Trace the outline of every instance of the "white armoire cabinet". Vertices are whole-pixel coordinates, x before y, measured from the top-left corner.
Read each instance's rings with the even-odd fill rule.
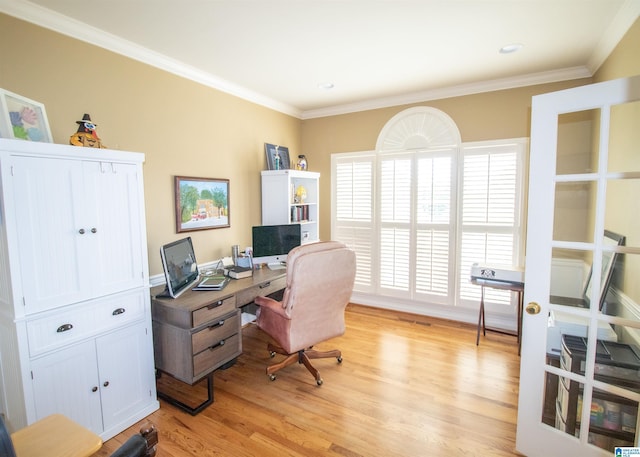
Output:
[[[261,172],[262,208],[262,225],[301,224],[302,243],[319,241],[319,173],[314,172],[286,169],[288,170],[267,170]]]
[[[159,408],[155,387],[142,169],[144,154],[0,139],[0,376],[0,410],[13,431],[53,413],[62,413],[108,439]]]

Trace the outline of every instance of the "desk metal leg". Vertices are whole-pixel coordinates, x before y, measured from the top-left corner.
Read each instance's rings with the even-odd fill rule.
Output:
[[[213,390],[213,372],[207,376],[207,386],[208,398],[200,404],[194,407],[188,405],[165,393],[158,391],[157,393],[158,397],[175,406],[189,413],[194,416],[198,414],[208,406],[213,403],[214,399]]]
[[[483,336],[486,336],[485,318],[484,307],[484,288],[482,285],[481,290],[481,295],[479,315],[478,321],[476,345],[479,345],[480,330],[482,327]]]

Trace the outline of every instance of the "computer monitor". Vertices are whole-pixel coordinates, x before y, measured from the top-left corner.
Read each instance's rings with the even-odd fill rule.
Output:
[[[289,251],[294,248],[301,245],[301,224],[287,224],[285,225],[272,225],[256,226],[252,227],[252,240],[253,260],[254,266],[265,263],[270,266],[281,265],[285,264]]]
[[[187,237],[162,246],[160,251],[166,282],[166,287],[165,294],[171,297],[176,298],[194,284],[198,279],[199,273],[192,242],[191,238]]]

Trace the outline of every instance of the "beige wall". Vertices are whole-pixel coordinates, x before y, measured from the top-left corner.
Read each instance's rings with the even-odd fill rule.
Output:
[[[203,262],[228,254],[232,244],[250,245],[250,227],[260,223],[260,170],[265,168],[263,143],[267,142],[289,146],[292,158],[301,152],[307,155],[310,170],[321,172],[321,238],[328,239],[330,235],[330,153],[372,150],[383,125],[397,113],[411,106],[430,106],[443,110],[456,122],[464,142],[529,136],[531,96],[588,83],[591,79],[585,79],[439,100],[303,121],[245,101],[96,47],[0,14],[0,87],[44,103],[56,143],[66,143],[77,126],[75,122],[84,113],[90,113],[105,144],[111,148],[137,151],[146,153],[145,183],[150,271],[155,275],[161,271],[158,249],[163,244],[188,234],[193,237],[199,261]],[[230,179],[231,228],[176,234],[175,229],[173,179],[175,175]],[[635,56],[640,45],[640,26],[638,21],[595,77],[603,79],[640,73],[640,60]]]
[[[4,15],[0,14],[0,87],[40,102],[44,102],[55,143],[68,144],[70,135],[78,129],[75,122],[88,112],[97,126],[98,135],[109,148],[142,152],[146,154],[144,169],[150,271],[152,275],[161,273],[159,246],[187,235],[193,236],[198,261],[204,262],[230,254],[231,244],[251,245],[251,226],[261,223],[260,172],[265,166],[264,142],[287,145],[293,153],[300,150],[300,120],[251,103],[110,52]],[[174,175],[230,179],[231,228],[175,233],[173,179]]]
[[[591,83],[592,78],[578,80],[444,99],[336,116],[306,120],[302,124],[302,147],[310,163],[310,170],[321,172],[321,239],[330,238],[330,155],[334,153],[373,150],[380,132],[386,122],[399,112],[412,106],[430,106],[442,110],[451,117],[458,127],[464,142],[529,136],[531,96]],[[640,60],[637,53],[640,48],[640,21],[638,19],[595,76],[594,80],[606,80],[640,73]]]
[[[609,166],[611,170],[640,170],[640,155],[637,147],[640,142],[640,102],[636,102],[614,107],[611,116],[611,140],[609,148],[610,159]],[[626,246],[640,246],[640,198],[640,180],[625,180],[624,182],[616,181],[610,183],[607,188],[606,217],[606,228],[626,236]],[[640,20],[637,20],[595,75],[596,81],[603,81],[640,74],[640,59],[637,54],[640,47]],[[623,260],[624,266],[622,275],[614,277],[615,285],[637,303],[640,303],[640,284],[638,280],[640,273],[640,255],[626,255]]]
[[[375,149],[377,138],[384,125],[397,113],[412,106],[429,106],[442,110],[451,117],[458,127],[464,142],[525,137],[529,137],[531,101],[532,96],[589,83],[590,78],[572,81],[527,87],[425,102],[419,104],[407,105],[303,121],[302,130],[302,147],[309,160],[311,170],[321,172],[321,239],[330,238],[330,154],[338,152],[350,152],[371,150]]]

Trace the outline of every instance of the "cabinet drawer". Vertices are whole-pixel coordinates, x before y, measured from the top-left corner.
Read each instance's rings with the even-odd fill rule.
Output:
[[[194,380],[212,371],[235,357],[241,355],[241,343],[240,334],[237,333],[224,340],[219,341],[217,345],[203,351],[193,357]]]
[[[257,284],[250,288],[237,292],[237,301],[239,307],[253,302],[255,296],[265,296],[283,289],[286,287],[286,275],[275,279],[258,284]]]
[[[34,356],[63,345],[81,340],[143,318],[146,295],[144,289],[130,293],[117,295],[106,298],[64,308],[54,313],[49,313],[44,317],[28,320],[26,324],[30,355]]]
[[[240,325],[239,312],[234,310],[234,313],[226,316],[213,322],[209,325],[196,332],[192,336],[192,344],[193,354],[197,354],[206,349],[217,344],[221,340],[225,339],[232,335],[240,332]]]
[[[236,309],[236,299],[234,295],[215,302],[201,308],[197,309],[192,312],[192,326],[195,328],[218,319]]]

